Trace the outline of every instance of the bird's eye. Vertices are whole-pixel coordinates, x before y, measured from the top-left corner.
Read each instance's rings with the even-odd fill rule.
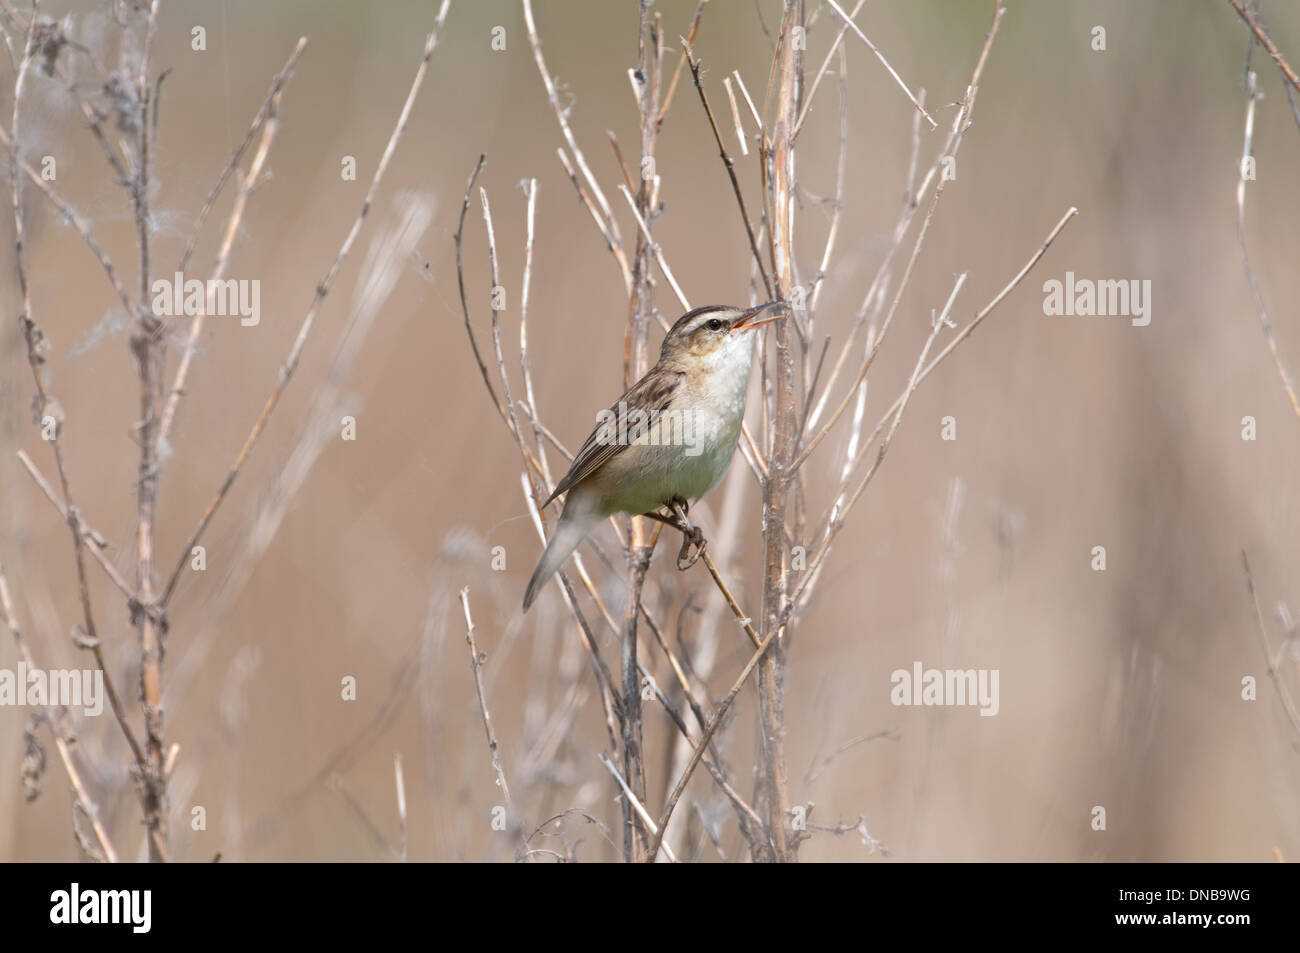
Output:
[[[708,329],[715,331],[719,331],[723,326],[723,322],[716,318],[709,321],[707,325]]]

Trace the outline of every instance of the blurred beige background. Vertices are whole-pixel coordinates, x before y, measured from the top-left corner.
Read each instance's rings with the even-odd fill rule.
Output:
[[[1300,433],[1270,361],[1239,258],[1234,199],[1243,128],[1245,28],[1225,2],[1011,2],[981,85],[974,119],[869,393],[869,422],[897,395],[956,272],[971,273],[955,313],[963,321],[1006,283],[1070,205],[1080,212],[1026,281],[917,393],[884,466],[838,541],[812,607],[791,639],[786,694],[792,795],[825,824],[858,819],[900,860],[1265,860],[1300,857],[1300,747],[1268,678],[1239,555],[1249,550],[1272,647],[1283,637],[1272,607],[1300,601]],[[536,778],[523,810],[527,830],[572,805],[616,828],[614,784],[595,758],[605,739],[600,710],[554,591],[525,621],[517,607],[539,546],[520,493],[518,452],[488,402],[461,325],[452,240],[467,175],[482,151],[509,305],[503,319],[513,368],[525,209],[520,179],[539,180],[529,342],[540,414],[571,448],[619,392],[626,302],[618,272],[554,154],[562,139],[530,51],[518,3],[454,1],[424,87],[362,236],[325,305],[296,377],[207,537],[208,571],[185,574],[172,611],[166,674],[167,738],[182,745],[172,789],[173,853],[186,860],[381,860],[399,848],[392,755],[404,755],[411,860],[509,860],[516,845],[489,825],[496,793],[470,674],[457,592],[468,584],[507,778]],[[269,394],[317,283],[349,228],[408,89],[436,3],[163,2],[154,57],[165,69],[156,176],[159,270],[170,275],[196,212],[300,34],[311,40],[283,97],[269,180],[253,194],[229,274],[261,280],[261,325],[210,320],[162,478],[159,561],[168,571]],[[131,577],[137,376],[117,300],[77,235],[31,195],[33,303],[52,344],[49,385],[67,411],[66,440],[76,501]],[[4,216],[0,552],[34,649],[47,667],[87,664],[66,638],[79,613],[68,530],[14,457],[24,448],[51,479],[54,461],[30,419],[32,383],[18,336],[10,218]],[[865,45],[849,37],[849,170],[839,251],[820,305],[823,332],[843,333],[887,246],[906,178],[912,108]],[[665,208],[655,233],[692,304],[745,300],[749,257],[727,181],[687,74],[662,132],[658,156]],[[580,144],[632,237],[606,129],[637,156],[636,109],[625,73],[637,56],[635,3],[540,1],[537,27]],[[1255,51],[1261,89],[1246,234],[1286,360],[1300,373],[1299,133],[1272,62]],[[922,169],[938,149],[991,21],[991,2],[869,3],[857,21],[912,87],[925,87],[942,131],[921,136]],[[311,413],[331,411],[320,386],[352,309],[365,254],[416,195],[435,202],[433,221],[406,265],[341,388],[358,440],[329,439],[292,494],[277,490]],[[61,85],[35,77],[25,103],[28,155],[57,154],[59,187],[134,281],[134,232],[126,200]],[[25,709],[0,709],[0,859],[76,859],[68,787],[52,746],[43,796],[24,806],[18,779]],[[712,0],[696,39],[709,95],[735,151],[721,78],[737,68],[758,97],[771,55],[753,3]],[[918,660],[929,666],[1000,669],[1001,713],[891,706],[889,674]],[[91,784],[121,854],[137,857],[142,835],[122,741],[107,717],[78,725]],[[1152,281],[1152,322],[1043,315],[1042,281],[1077,276]],[[839,124],[830,77],[800,142],[800,182],[814,194],[832,193]],[[118,681],[134,699],[133,634],[121,597],[92,566],[96,610]],[[526,740],[563,700],[557,670],[578,663],[585,686],[573,726],[542,766],[525,767]],[[657,607],[669,624],[712,595],[702,568],[678,578],[661,546],[651,573]],[[739,544],[726,554],[739,593],[758,593],[759,496],[745,472]],[[476,201],[466,224],[466,274],[480,342],[488,340],[486,243]],[[667,718],[652,704],[646,714],[650,801],[661,806],[669,778]],[[594,861],[617,856],[597,830],[579,823],[532,843]],[[723,745],[739,787],[750,790],[753,688]],[[801,848],[802,860],[878,860],[856,835],[817,834]],[[701,771],[690,789],[705,815],[719,819],[727,858],[743,857],[734,822]],[[87,44],[110,36],[99,4],[48,2]],[[1278,46],[1300,63],[1300,9],[1272,2],[1265,9]],[[839,433],[809,463],[816,516],[845,447]],[[727,627],[710,686],[720,698],[749,653]],[[805,205],[798,236],[805,275],[816,269],[826,218]],[[695,2],[662,0],[672,67]],[[206,275],[232,198],[225,192],[202,239],[193,270]],[[824,9],[808,34],[814,70],[834,34]],[[268,511],[279,517],[258,561],[239,565]],[[754,155],[736,160],[752,209],[759,206]],[[810,781],[811,767],[849,740],[888,731],[839,755]],[[340,180],[342,156],[357,156],[358,181]],[[958,440],[938,439],[943,416],[957,417]],[[339,700],[343,676],[358,678],[357,701]],[[660,277],[659,306],[672,316],[679,308]],[[1259,701],[1240,700],[1246,675],[1259,680]],[[1095,545],[1107,547],[1107,572],[1089,568]],[[1107,51],[1091,50],[1092,26],[1106,26]],[[193,26],[207,29],[207,51],[190,51]],[[192,807],[206,808],[207,830],[189,830]],[[1107,831],[1090,829],[1093,806],[1107,808]],[[1256,442],[1240,439],[1245,415],[1259,421]],[[505,547],[506,572],[491,570],[493,546]],[[492,27],[504,26],[507,50],[492,50]],[[0,668],[17,664],[6,635]]]

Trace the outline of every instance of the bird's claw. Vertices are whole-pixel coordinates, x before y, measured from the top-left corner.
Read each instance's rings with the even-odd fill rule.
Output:
[[[692,527],[689,533],[684,533],[682,546],[677,557],[677,566],[680,571],[685,571],[694,565],[707,548],[707,542],[701,530],[697,527]]]
[[[688,517],[689,503],[683,497],[673,498],[667,506],[674,516],[677,527],[683,534],[683,542],[677,558],[677,566],[680,571],[685,571],[694,565],[705,551],[707,544],[700,528],[691,524]]]

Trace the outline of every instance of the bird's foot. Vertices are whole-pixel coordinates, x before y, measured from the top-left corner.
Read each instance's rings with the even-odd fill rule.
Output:
[[[688,518],[688,505],[685,500],[677,499],[671,503],[671,508],[679,523],[678,527],[683,533],[684,539],[677,558],[677,566],[680,571],[685,571],[695,564],[707,548],[707,542],[700,528],[691,524]]]
[[[679,570],[685,571],[695,564],[707,548],[707,541],[698,527],[692,527],[691,532],[685,535],[682,546],[677,558],[677,566]]]
[[[682,546],[677,558],[677,565],[680,570],[684,571],[694,565],[707,548],[707,542],[700,528],[691,524],[688,518],[688,505],[685,500],[678,498],[667,505],[671,512],[667,514],[656,511],[648,512],[640,515],[650,518],[681,531],[684,538]]]

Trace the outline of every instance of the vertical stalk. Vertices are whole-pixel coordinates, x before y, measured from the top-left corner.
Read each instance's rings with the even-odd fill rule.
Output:
[[[787,827],[791,803],[784,751],[784,714],[783,703],[784,645],[780,629],[787,597],[787,513],[792,483],[791,465],[797,446],[797,421],[792,319],[774,323],[775,410],[770,422],[771,457],[763,497],[764,575],[761,637],[772,642],[758,669],[759,753],[756,799],[767,824],[771,856],[755,858],[787,863],[797,858]],[[793,248],[794,140],[802,81],[801,44],[795,42],[795,27],[803,27],[803,0],[786,0],[773,74],[775,98],[770,144],[763,158],[768,173],[765,196],[771,263],[778,297],[790,301],[793,288]]]
[[[146,733],[143,796],[150,861],[167,860],[166,793],[163,747],[163,716],[161,692],[164,629],[155,591],[155,530],[159,472],[158,449],[158,410],[161,398],[165,337],[160,319],[150,311],[151,266],[150,262],[151,216],[149,203],[152,117],[149,73],[150,55],[156,27],[159,0],[153,0],[146,25],[135,94],[138,105],[136,137],[136,166],[131,188],[136,224],[140,265],[140,294],[137,306],[137,328],[131,340],[140,379],[141,416],[139,425],[140,459],[137,484],[137,597],[132,607],[133,621],[138,630],[141,655],[140,686]]]
[[[637,647],[641,593],[654,546],[643,519],[632,517],[629,522],[626,580],[628,599],[623,621],[622,668],[622,738],[624,779],[637,799],[644,803],[646,790],[642,744],[642,715]],[[640,181],[636,197],[637,210],[648,230],[652,225],[657,180],[654,158],[657,137],[662,63],[661,25],[658,17],[649,17],[650,0],[641,0],[639,5],[638,65],[633,79],[638,83],[641,141]],[[653,251],[644,231],[638,229],[625,350],[625,386],[629,386],[644,374],[649,365],[648,330],[654,305],[650,258]],[[624,798],[622,814],[624,861],[635,862],[646,858],[647,842],[646,829],[629,798]]]

